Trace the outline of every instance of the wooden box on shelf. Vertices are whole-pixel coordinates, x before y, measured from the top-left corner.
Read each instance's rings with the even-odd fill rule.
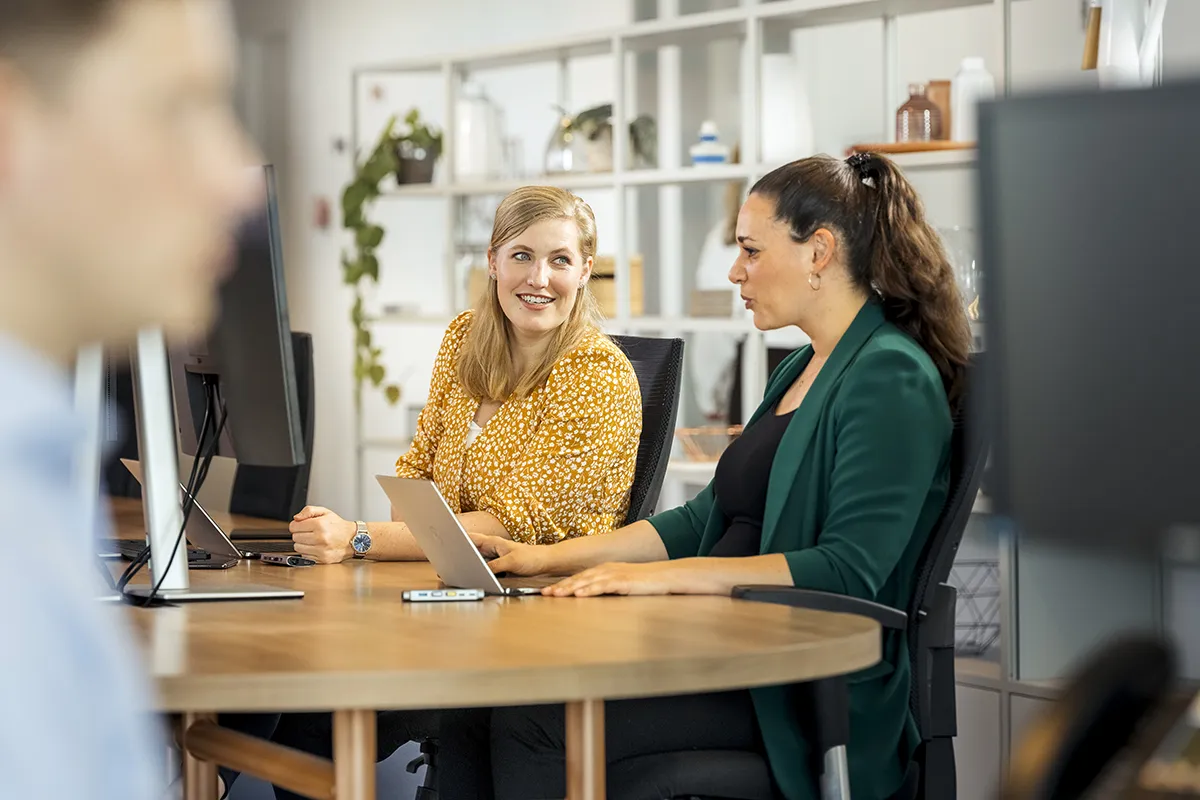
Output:
[[[615,258],[602,255],[595,258],[590,286],[606,318],[617,318],[617,307],[615,273]],[[644,276],[643,259],[641,255],[635,254],[630,257],[630,316],[641,316],[644,312]],[[487,273],[484,267],[474,267],[468,276],[467,305],[474,306],[484,291],[487,283]]]
[[[721,289],[717,290],[693,290],[691,300],[691,316],[699,318],[729,318],[733,316],[734,302],[737,295],[732,289]]]

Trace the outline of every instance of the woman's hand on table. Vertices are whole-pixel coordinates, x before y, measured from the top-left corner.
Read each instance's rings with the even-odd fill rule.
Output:
[[[657,595],[699,593],[685,585],[686,574],[680,570],[675,562],[664,561],[644,563],[608,563],[585,570],[544,589],[542,595],[556,597],[591,597],[605,595]]]
[[[357,530],[354,522],[345,520],[329,509],[317,506],[306,506],[294,518],[289,527],[297,553],[312,559],[322,564],[336,564],[354,557],[351,542]]]
[[[715,558],[697,557],[668,561],[651,561],[639,563],[606,563],[580,572],[545,589],[543,595],[561,597],[590,597],[604,595],[708,595],[729,596],[734,587],[741,585],[767,585],[792,586],[793,581],[786,558],[782,553],[739,558]]]

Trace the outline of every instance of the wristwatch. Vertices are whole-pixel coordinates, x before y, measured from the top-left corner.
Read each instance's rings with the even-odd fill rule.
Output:
[[[372,544],[372,540],[366,523],[360,520],[355,522],[356,530],[351,542],[355,558],[364,558],[369,551]]]

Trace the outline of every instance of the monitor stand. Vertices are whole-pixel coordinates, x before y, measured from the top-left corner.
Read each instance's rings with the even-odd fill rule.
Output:
[[[217,586],[201,588],[190,587],[185,543],[175,546],[183,525],[178,464],[178,447],[165,338],[161,330],[151,329],[139,332],[134,359],[134,394],[142,478],[144,512],[151,553],[149,583],[124,588],[127,595],[148,598],[154,585],[159,587],[154,597],[170,603],[231,600],[291,599],[303,597],[303,591],[254,584]],[[154,558],[155,554],[173,553],[174,557]]]
[[[155,599],[168,603],[259,600],[272,599],[297,599],[305,596],[302,590],[283,589],[257,584],[233,584],[201,588],[191,587],[180,589],[160,589],[155,595]],[[148,599],[152,586],[144,584],[125,588],[126,595]]]

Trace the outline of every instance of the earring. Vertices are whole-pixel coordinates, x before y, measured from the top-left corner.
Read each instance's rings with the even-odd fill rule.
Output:
[[[587,280],[584,280],[580,282],[579,287],[581,289],[585,288],[587,284]]]
[[[495,273],[488,272],[488,279],[493,281],[497,279]]]
[[[808,284],[812,290],[817,291],[821,289],[821,277],[819,273],[814,272],[810,272],[808,278]]]

